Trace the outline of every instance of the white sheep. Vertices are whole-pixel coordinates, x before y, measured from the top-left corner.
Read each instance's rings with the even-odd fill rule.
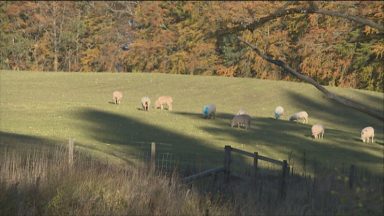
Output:
[[[211,118],[215,119],[216,111],[216,106],[213,104],[207,104],[209,105],[205,105],[203,108],[203,112],[202,110],[203,116],[205,118]]]
[[[249,115],[245,114],[241,115],[235,115],[232,120],[231,123],[231,127],[235,127],[233,126],[237,125],[237,127],[243,126],[246,129],[250,128],[251,122],[251,117]]]
[[[173,100],[171,96],[160,96],[155,102],[155,107],[156,109],[161,108],[162,111],[164,109],[164,105],[167,105],[169,111],[172,111],[172,106]]]
[[[120,91],[114,91],[113,94],[113,100],[115,104],[120,104],[123,96],[123,93]]]
[[[143,108],[144,111],[148,111],[150,106],[151,102],[149,97],[146,96],[141,99],[141,104]]]
[[[284,108],[281,106],[277,106],[275,109],[274,113],[275,117],[275,119],[279,119],[284,113]]]
[[[242,108],[237,112],[236,116],[237,115],[242,115],[247,114],[245,110]]]
[[[371,141],[373,144],[374,140],[374,128],[372,127],[364,127],[366,128],[362,129],[361,134],[361,138],[363,142],[365,142],[369,143],[369,139],[371,138]]]
[[[325,129],[324,131],[324,127],[320,124],[317,124],[313,125],[311,129],[312,133],[312,135],[313,135],[315,139],[321,138],[322,139],[324,135]]]
[[[308,113],[304,111],[300,111],[300,112],[294,114],[290,116],[289,121],[301,121],[302,119],[303,123],[308,123]]]

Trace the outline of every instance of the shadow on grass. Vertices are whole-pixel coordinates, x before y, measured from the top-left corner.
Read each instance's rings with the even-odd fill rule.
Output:
[[[309,119],[315,117],[318,119],[323,119],[327,121],[341,123],[347,126],[361,129],[369,125],[373,126],[381,131],[383,130],[383,122],[379,120],[361,112],[355,110],[355,109],[345,106],[333,101],[329,100],[319,101],[294,92],[287,92],[287,96],[290,97],[292,101],[297,101],[303,109],[308,111]],[[361,133],[358,130],[357,133]],[[383,112],[383,110],[380,111]]]
[[[150,152],[150,143],[155,142],[159,144],[155,146],[158,153],[167,153],[171,154],[173,160],[178,161],[182,164],[186,161],[190,164],[194,163],[198,160],[203,163],[205,168],[213,168],[219,166],[223,166],[224,148],[212,148],[207,141],[177,133],[157,126],[142,122],[137,119],[123,115],[118,114],[91,108],[86,108],[77,112],[76,117],[82,120],[80,127],[84,127],[86,135],[99,142],[109,144],[116,147],[121,150],[118,154],[123,158],[128,158],[135,154],[140,153]]]
[[[368,92],[353,90],[354,94],[356,94],[358,98],[366,98],[369,103],[370,104],[365,104],[363,105],[367,106],[373,110],[374,110],[384,116],[384,95],[378,96],[377,94],[377,96],[370,94],[366,93]],[[357,103],[361,103],[353,99],[350,98],[350,97],[346,97],[349,99]],[[380,107],[378,110],[377,107]]]
[[[57,147],[61,147],[65,148],[69,140],[58,140],[46,138],[35,136],[4,132],[0,131],[0,147],[11,150],[12,149],[21,152],[27,151],[28,152],[35,149],[44,149],[49,151],[53,150]],[[94,147],[87,145],[85,145],[75,140],[75,144],[78,150],[84,151],[88,151],[87,154],[92,153],[96,153],[100,156],[101,155],[116,157],[128,164],[132,164],[132,162],[124,158],[121,158],[117,155],[110,153],[102,151]]]
[[[0,147],[15,148],[26,147],[30,148],[37,147],[51,147],[57,145],[58,143],[57,141],[50,139],[43,138],[35,136],[25,135],[7,132],[0,131]]]
[[[296,162],[300,162],[302,156],[305,151],[307,158],[318,161],[324,165],[332,167],[336,164],[341,165],[342,163],[349,164],[365,164],[377,166],[382,163],[383,158],[364,150],[376,151],[380,149],[376,146],[372,145],[366,146],[360,144],[356,144],[356,134],[340,130],[332,129],[325,129],[324,139],[316,140],[311,136],[311,125],[269,118],[252,117],[251,129],[247,130],[230,127],[230,122],[234,115],[225,113],[220,113],[214,121],[215,127],[204,126],[200,129],[218,137],[228,137],[236,142],[252,146],[257,149],[270,149],[288,157],[289,153],[293,153]],[[311,110],[310,107],[316,107],[328,114],[320,116],[323,118],[332,118],[334,115],[335,121],[343,121],[343,116],[337,115],[336,111],[327,106],[306,101],[302,101],[303,105],[306,110]],[[348,118],[344,120],[345,124],[357,125],[365,119],[354,113],[348,113],[348,116],[352,116],[355,118]],[[191,118],[201,118],[199,114],[195,113],[189,113],[183,112],[181,113],[173,112],[177,115],[189,116]],[[353,145],[348,144],[353,142]]]

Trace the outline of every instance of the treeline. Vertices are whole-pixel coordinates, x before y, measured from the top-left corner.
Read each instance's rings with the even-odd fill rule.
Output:
[[[40,2],[0,2],[0,69],[44,71],[94,71],[155,72],[181,74],[198,74],[240,77],[253,77],[265,79],[274,79],[295,80],[287,74],[264,60],[237,39],[237,35],[250,42],[266,53],[284,61],[293,68],[313,78],[321,84],[383,91],[384,81],[384,34],[377,29],[338,17],[318,14],[296,13],[273,19],[259,26],[252,31],[248,30],[225,34],[226,30],[246,25],[271,14],[282,8],[286,10],[306,6],[310,2],[128,2]],[[315,2],[318,8],[339,12],[348,15],[362,17],[383,25],[384,15],[384,3],[378,2]]]

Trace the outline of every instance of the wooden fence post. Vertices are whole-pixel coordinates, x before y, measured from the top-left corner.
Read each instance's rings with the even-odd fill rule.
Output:
[[[254,167],[254,177],[256,181],[257,178],[258,163],[258,152],[254,152],[254,159],[253,163]]]
[[[282,175],[280,191],[280,195],[282,199],[285,199],[286,195],[286,180],[288,169],[288,164],[286,160],[283,161],[282,171]]]
[[[230,171],[231,155],[231,146],[227,145],[225,147],[225,151],[224,166],[225,182],[229,182],[230,176]]]
[[[153,142],[151,144],[151,159],[150,164],[152,172],[153,171],[155,171],[156,167],[156,144],[157,143]]]
[[[354,183],[355,179],[355,175],[356,169],[355,165],[352,164],[350,167],[349,178],[349,185],[350,189],[352,189],[355,182]]]
[[[68,148],[68,161],[69,167],[72,167],[73,165],[73,161],[74,145],[74,139],[72,138],[69,139]]]

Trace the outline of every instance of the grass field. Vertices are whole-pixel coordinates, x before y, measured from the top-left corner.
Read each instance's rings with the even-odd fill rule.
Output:
[[[69,137],[75,138],[78,147],[100,156],[106,156],[119,162],[129,161],[131,153],[142,150],[140,143],[153,141],[167,144],[164,150],[177,154],[195,153],[208,158],[214,158],[222,162],[224,145],[230,145],[277,159],[287,159],[291,153],[297,165],[301,163],[299,159],[305,150],[308,157],[329,165],[344,163],[368,168],[376,173],[383,174],[382,166],[384,145],[383,122],[354,110],[326,100],[313,86],[307,84],[281,81],[270,81],[253,79],[137,73],[130,74],[122,73],[45,73],[0,71],[0,145],[21,146],[37,144],[66,144]],[[371,107],[383,112],[384,95],[382,93],[329,87],[331,91],[363,103]],[[148,113],[140,110],[140,97],[149,96],[153,103],[160,95],[171,95],[174,100],[172,112],[151,109]],[[240,108],[244,108],[252,117],[252,125],[249,131],[230,127],[230,120]],[[305,125],[287,121],[290,114],[305,109],[309,114],[309,124]],[[217,118],[213,120],[202,119],[201,114],[203,104],[215,103],[217,107]],[[375,129],[375,143],[364,143],[359,139],[361,129],[372,125]],[[310,135],[310,127],[317,122],[326,126],[324,140],[314,140]],[[282,104],[286,113],[282,120],[272,120],[274,107]],[[123,91],[124,97],[120,105],[112,105],[112,93],[115,89]]]

